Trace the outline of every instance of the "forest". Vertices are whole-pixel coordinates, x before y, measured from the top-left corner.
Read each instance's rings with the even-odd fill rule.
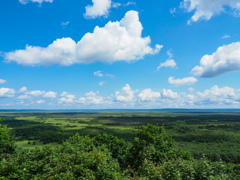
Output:
[[[77,112],[1,112],[0,115],[1,120],[0,124],[0,179],[240,179],[240,112],[220,112],[216,111],[202,112],[185,112],[131,111],[79,111]]]

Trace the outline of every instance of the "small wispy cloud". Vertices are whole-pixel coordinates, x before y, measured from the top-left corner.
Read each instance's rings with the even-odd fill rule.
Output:
[[[125,4],[125,6],[134,5],[136,5],[136,2],[129,2]]]
[[[174,17],[175,15],[173,14],[175,14],[177,10],[175,9],[177,8],[172,8],[171,7],[170,12]]]
[[[106,81],[101,81],[100,83],[99,81],[99,86],[104,86],[102,85],[106,84]]]
[[[34,2],[39,3],[39,5],[40,7],[43,2],[48,2],[52,3],[54,1],[52,0],[19,0],[20,3],[25,5],[26,4],[30,2]]]
[[[230,38],[231,36],[227,34],[226,33],[223,37],[222,35],[222,39]]]
[[[173,77],[169,77],[168,80],[169,83],[175,85],[175,86],[190,85],[195,83],[199,81],[194,77],[186,77],[182,79],[176,79]]]
[[[113,78],[116,77],[112,74],[108,74],[108,73],[103,74],[102,71],[99,70],[99,71],[94,72],[93,75],[99,77],[108,77]]]
[[[111,7],[112,5],[112,8],[117,8],[121,6],[123,4],[119,3],[112,3]]]
[[[70,22],[68,21],[64,22],[62,22],[61,25],[62,26],[65,28]]]
[[[157,68],[157,70],[158,70],[163,67],[169,67],[173,68],[177,66],[176,62],[172,59],[173,57],[172,49],[171,49],[167,51],[168,58],[165,62],[161,63],[160,64]]]
[[[0,79],[0,84],[4,84],[8,82],[7,81],[2,79]]]

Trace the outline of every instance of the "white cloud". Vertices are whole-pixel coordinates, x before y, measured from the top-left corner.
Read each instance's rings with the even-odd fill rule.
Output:
[[[238,14],[240,10],[240,1],[238,0],[184,0],[181,4],[181,6],[180,7],[185,9],[189,12],[195,11],[194,12],[194,14],[188,22],[188,24],[193,23],[191,22],[196,22],[202,19],[209,20],[213,17],[212,16],[220,14],[223,12],[227,12],[227,9],[231,9],[231,12]]]
[[[28,95],[35,96],[36,97],[44,94],[46,92],[44,91],[36,90],[34,91],[29,91],[25,93]]]
[[[170,12],[174,17],[174,15],[176,12],[176,8],[172,8],[171,7]]]
[[[5,97],[14,97],[14,96],[16,92],[14,89],[6,88],[2,88],[4,87],[0,88],[0,98]]]
[[[103,76],[102,71],[97,71],[93,73],[94,75],[95,76],[100,77],[104,77],[104,74]]]
[[[21,100],[31,99],[31,97],[27,95],[21,95],[17,98]]]
[[[120,4],[122,3],[114,3],[113,1],[112,6],[112,8],[117,8],[122,5]]]
[[[170,77],[169,76],[168,81],[170,84],[174,84],[175,86],[190,85],[196,83],[198,80],[196,78],[192,77],[188,77],[181,79],[174,79],[174,77]]]
[[[26,4],[30,2],[34,2],[39,3],[40,7],[43,2],[48,2],[52,3],[54,1],[52,0],[20,0],[18,1],[22,4]]]
[[[127,2],[125,6],[134,5],[136,5],[136,2]]]
[[[52,99],[56,98],[57,94],[56,92],[50,91],[48,92],[46,92],[43,96],[43,98],[48,98]]]
[[[195,92],[195,89],[193,88],[189,88],[187,91],[191,93]]]
[[[166,60],[166,62],[160,64],[157,68],[157,70],[158,70],[163,67],[169,67],[173,68],[177,66],[176,62],[172,59],[170,58],[173,58],[173,54],[171,49],[167,51],[167,55],[169,56],[168,60]]]
[[[142,102],[143,101],[147,102],[150,101],[155,101],[161,97],[161,94],[158,92],[154,92],[150,89],[146,89],[144,90],[138,94],[138,96]]]
[[[37,104],[42,104],[46,101],[42,100],[39,100],[38,102],[37,100]]]
[[[167,54],[169,57],[169,59],[173,58],[172,48],[171,50],[170,48],[167,52]]]
[[[103,102],[103,98],[99,96],[97,96],[98,92],[97,93],[89,92],[91,93],[86,93],[85,95],[87,100],[89,104],[102,104]]]
[[[5,54],[5,59],[9,62],[14,61],[22,65],[43,65],[60,64],[65,66],[73,64],[74,62],[76,50],[76,43],[70,38],[61,38],[63,39],[58,39],[51,44],[46,48],[30,46],[27,45],[25,50],[18,50],[11,52]]]
[[[80,103],[84,104],[86,102],[86,98],[82,97],[80,99],[79,97],[78,103]]]
[[[203,105],[216,104],[220,105],[225,104],[239,104],[240,98],[240,90],[236,90],[232,88],[228,87],[219,88],[218,86],[214,86],[210,89],[206,90],[203,92],[197,92],[195,100],[195,104]]]
[[[134,93],[138,91],[132,91],[130,86],[128,85],[130,84],[126,84],[126,86],[122,88],[123,89],[119,92],[120,91],[116,91],[115,95],[115,99],[118,101],[122,101],[126,102],[129,101],[133,101],[134,97],[135,97],[134,94]]]
[[[157,68],[158,70],[163,67],[169,67],[173,68],[176,67],[177,64],[176,63],[172,58],[171,60],[167,60],[166,62],[160,64]]]
[[[2,79],[0,79],[0,84],[4,84],[8,82],[7,81]]]
[[[103,86],[106,82],[105,81],[102,81],[98,83],[100,84],[98,85]]]
[[[225,35],[221,37],[224,39],[232,37],[231,36],[227,34],[226,33]]]
[[[125,16],[121,21],[112,22],[108,22],[105,26],[101,28],[96,26],[93,33],[88,33],[84,35],[80,41],[76,43],[75,41],[70,38],[66,38],[58,39],[51,44],[46,48],[35,46],[29,46],[27,45],[25,50],[16,50],[12,52],[5,53],[5,62],[16,62],[22,65],[45,65],[60,64],[65,66],[74,64],[75,63],[92,63],[98,61],[106,63],[112,63],[118,61],[125,61],[129,62],[134,61],[141,59],[146,55],[151,54],[155,54],[159,52],[163,46],[157,44],[154,49],[149,46],[151,40],[149,36],[143,38],[141,36],[143,28],[141,23],[139,20],[138,12],[134,11],[128,11]]]
[[[86,105],[95,104],[95,105],[99,104],[103,104],[104,102],[104,101],[103,97],[99,96],[96,95],[100,93],[98,91],[96,92],[91,91],[87,93],[86,92],[85,97],[81,97],[78,101],[78,103],[81,103]]]
[[[205,77],[215,77],[223,74],[228,72],[239,71],[240,69],[240,42],[236,42],[231,44],[222,46],[218,48],[216,52],[215,52],[211,55],[206,55],[202,57],[200,61],[200,65],[195,67],[192,69],[192,73],[196,76]]]
[[[98,91],[96,92],[92,91],[88,92],[82,97],[76,99],[75,95],[64,92],[59,96],[58,103],[60,104],[55,104],[57,100],[52,100],[49,104],[49,101],[46,105],[50,104],[54,107],[63,107],[67,106],[77,108],[75,107],[92,108],[122,108],[123,106],[126,108],[225,108],[229,107],[238,108],[240,107],[240,89],[236,89],[229,87],[222,87],[214,86],[211,88],[201,92],[194,89],[190,88],[184,92],[175,92],[170,89],[164,89],[159,92],[153,92],[150,88],[142,90],[141,92],[136,95],[139,90],[133,91],[128,84],[120,91],[116,91],[115,96],[111,94],[110,96],[104,97],[100,96]],[[9,88],[0,88],[0,98],[10,98],[12,99],[4,99],[4,100],[0,106],[8,105],[10,107],[14,107],[18,106],[20,108],[29,107],[29,106],[33,107],[39,104],[45,103],[45,101],[37,99],[37,97],[30,95],[26,94],[26,93],[19,96],[16,99],[11,98],[20,93],[19,92]],[[6,100],[11,101],[15,100],[17,102],[7,102],[3,103]],[[27,103],[24,102],[28,99]],[[49,99],[51,93],[49,93]],[[48,93],[47,91],[44,95]]]
[[[69,21],[65,21],[67,22],[63,22],[60,24],[64,27],[66,27],[69,23]]]
[[[105,76],[108,77],[113,78],[116,77],[112,74],[110,74],[106,73]]]
[[[58,103],[61,104],[66,103],[67,104],[76,102],[75,101],[75,95],[70,94],[66,92],[64,92],[60,95],[62,96],[58,99]]]
[[[85,93],[85,96],[89,97],[96,96],[98,96],[96,95],[100,92],[97,91],[96,93],[92,91],[91,91],[87,93]]]
[[[109,10],[111,6],[111,0],[92,0],[93,6],[89,5],[85,7],[86,11],[85,15],[84,13],[85,18],[89,18],[94,19],[100,16],[108,16]]]
[[[27,87],[22,87],[19,91],[19,93],[23,93],[27,91]]]
[[[93,73],[95,75],[93,76],[101,77],[105,77],[103,76],[114,78],[115,76],[111,74],[106,73],[104,74],[103,75],[102,71],[97,71]]]
[[[178,97],[178,96],[177,92],[173,92],[172,90],[168,89],[169,90],[163,89],[162,93],[161,94],[163,98],[167,98],[174,99]]]

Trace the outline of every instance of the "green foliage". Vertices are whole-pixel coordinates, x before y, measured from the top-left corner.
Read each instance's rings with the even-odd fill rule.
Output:
[[[171,180],[177,180],[181,179],[188,180],[196,180],[194,179],[203,180],[238,180],[240,177],[239,166],[234,165],[230,164],[225,164],[225,163],[221,161],[217,162],[212,162],[206,159],[207,158],[203,158],[200,160],[185,160],[181,158],[177,158],[179,159],[164,161],[160,166],[159,164],[155,164],[147,159],[145,160],[137,173],[138,173],[135,177],[135,179],[139,179],[142,176],[148,179]]]
[[[221,159],[226,162],[236,163],[236,164],[240,163],[240,154],[238,150],[240,147],[240,112],[170,112],[161,113],[156,111],[148,112],[147,111],[141,112],[99,112],[49,112],[47,113],[43,112],[35,113],[31,112],[25,113],[12,113],[2,114],[3,119],[2,123],[12,128],[11,133],[16,139],[17,143],[23,147],[28,148],[35,148],[33,142],[37,142],[36,146],[55,142],[61,144],[62,142],[78,133],[83,136],[88,135],[92,137],[102,134],[111,134],[119,139],[124,139],[124,141],[132,143],[137,135],[137,127],[140,126],[149,124],[164,124],[167,134],[171,135],[176,142],[174,147],[177,149],[183,149],[191,152],[192,156],[197,159],[201,158],[203,153],[209,160],[218,161]],[[26,144],[29,140],[32,144],[26,145]],[[121,167],[125,163],[120,163]]]
[[[10,154],[14,152],[16,147],[15,146],[13,137],[11,136],[9,132],[10,130],[7,126],[0,124],[0,160],[6,156],[8,154]]]
[[[175,159],[179,157],[191,158],[189,154],[178,151],[174,148],[173,149],[174,144],[174,140],[169,136],[167,135],[163,126],[157,126],[149,124],[147,126],[143,126],[139,129],[138,134],[138,138],[135,139],[133,143],[132,147],[130,151],[131,152],[131,156],[129,158],[129,162],[130,166],[136,170],[137,170],[140,164],[141,164],[147,159],[151,160],[154,163],[161,163],[165,161],[166,160]]]
[[[126,158],[129,156],[129,151],[132,145],[131,143],[127,143],[122,139],[118,139],[117,137],[110,134],[109,134],[103,133],[105,134],[99,135],[94,137],[94,142],[95,146],[99,147],[100,146],[105,146],[111,153],[113,158],[117,160],[122,168],[123,168],[127,167],[128,163]]]
[[[118,164],[116,160],[112,159],[111,154],[107,149],[102,147],[98,148],[93,145],[93,140],[88,137],[79,136],[78,134],[71,138],[55,149],[50,146],[45,146],[41,149],[37,149],[32,151],[19,151],[12,156],[8,158],[1,162],[0,167],[0,177],[20,179],[79,179],[100,179],[105,180],[119,179],[120,173],[120,169]]]
[[[112,135],[106,134],[99,135],[93,138],[86,136],[81,136],[77,134],[62,143],[55,148],[49,145],[31,151],[19,148],[15,148],[14,142],[9,134],[9,129],[5,126],[0,125],[0,132],[1,142],[0,151],[4,152],[4,156],[0,160],[0,179],[16,179],[25,180],[32,179],[37,180],[54,179],[73,180],[77,179],[98,180],[114,180],[141,179],[146,180],[150,179],[157,180],[192,180],[196,179],[201,180],[220,180],[224,179],[235,180],[240,179],[240,164],[228,164],[222,161],[213,162],[204,157],[199,160],[193,159],[187,152],[178,150],[174,148],[174,141],[171,137],[167,135],[163,126],[157,126],[149,124],[147,126],[143,126],[138,129],[137,138],[131,143],[118,138]]]

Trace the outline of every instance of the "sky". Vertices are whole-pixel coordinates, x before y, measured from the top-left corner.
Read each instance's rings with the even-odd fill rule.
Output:
[[[209,109],[224,108],[240,108],[240,0],[154,0],[148,1],[138,0],[132,1],[122,0],[0,0],[0,109],[146,109],[179,108]]]

